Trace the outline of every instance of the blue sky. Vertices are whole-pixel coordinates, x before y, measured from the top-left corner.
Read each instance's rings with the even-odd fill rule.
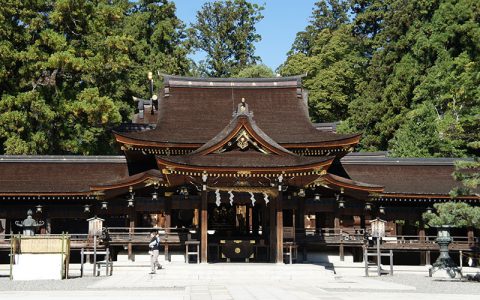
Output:
[[[285,61],[287,52],[289,51],[294,40],[297,32],[303,30],[307,25],[313,7],[316,0],[265,0],[261,1],[253,0],[249,2],[257,3],[261,5],[265,4],[265,8],[262,12],[264,19],[257,24],[257,31],[262,37],[262,41],[256,44],[256,55],[260,56],[263,63],[275,70],[281,64]],[[188,25],[194,22],[196,13],[205,2],[213,2],[208,0],[173,0],[177,8],[177,16]],[[191,56],[194,60],[199,60],[204,56],[200,53],[197,53]]]

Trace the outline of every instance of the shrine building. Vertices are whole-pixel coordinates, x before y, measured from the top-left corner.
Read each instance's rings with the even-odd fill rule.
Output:
[[[165,75],[162,87],[147,101],[139,101],[139,109],[131,123],[120,125],[113,133],[122,156],[0,156],[0,214],[4,235],[20,232],[13,222],[24,218],[27,209],[33,209],[35,218],[47,221],[42,233],[88,233],[88,218],[95,216],[102,218],[111,235],[108,245],[117,254],[127,249],[130,258],[137,251],[143,251],[148,240],[144,232],[152,228],[160,228],[168,234],[175,232],[180,236],[170,247],[181,246],[188,241],[198,241],[201,262],[212,262],[228,260],[273,262],[292,261],[312,261],[318,253],[334,251],[342,260],[346,254],[359,261],[371,220],[377,217],[386,221],[386,236],[392,237],[392,249],[419,252],[419,263],[428,263],[431,248],[401,247],[400,237],[413,236],[424,241],[437,231],[425,227],[420,216],[437,202],[462,201],[475,205],[480,201],[478,195],[464,196],[452,200],[448,193],[459,184],[453,178],[455,158],[391,158],[384,152],[366,153],[354,152],[362,134],[336,134],[335,124],[313,124],[309,117],[307,98],[299,77],[254,78],[244,79],[191,78]],[[469,228],[456,230],[452,234],[466,238],[466,252],[473,244],[478,233]],[[121,234],[142,233],[146,240],[121,239]]]

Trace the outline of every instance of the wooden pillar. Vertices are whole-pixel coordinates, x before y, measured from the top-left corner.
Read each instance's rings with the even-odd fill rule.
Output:
[[[208,192],[206,191],[202,191],[201,196],[201,224],[200,228],[201,232],[201,262],[203,263],[207,263],[207,259],[208,257],[207,253],[208,249],[208,240],[207,236],[208,222],[208,215],[207,211],[208,207]]]
[[[195,208],[194,211],[193,226],[198,229],[199,223],[199,209],[197,208]]]
[[[425,239],[426,239],[424,223],[421,219],[419,222],[418,234],[420,242],[425,243]],[[427,257],[426,251],[421,251],[420,254],[420,265],[426,265],[427,263]]]
[[[277,199],[271,199],[273,200],[269,202],[269,234],[270,256],[270,260],[271,262],[275,262],[277,245],[276,236],[276,202],[278,201],[278,197]]]
[[[474,244],[474,229],[472,227],[468,227],[467,230],[468,230],[467,232],[467,236],[468,244],[469,246],[473,246]]]
[[[283,261],[283,196],[281,191],[279,191],[278,194],[276,204],[276,239],[277,243],[276,252],[276,263],[282,263]]]
[[[305,201],[304,197],[298,197],[295,199],[297,203],[297,219],[296,217],[297,228],[300,229],[303,233],[303,231],[305,228]]]
[[[172,200],[170,196],[166,196],[168,197],[165,197],[164,207],[165,219],[165,227],[168,228],[172,227],[171,224],[171,216],[172,204]]]
[[[133,207],[129,207],[128,209],[129,229],[129,235],[133,235],[135,231],[136,220],[135,215],[135,208]],[[134,261],[133,249],[132,244],[130,241],[127,246],[128,255],[128,259],[132,261]]]
[[[340,261],[344,261],[344,249],[342,231],[341,219],[342,217],[341,212],[341,208],[337,208],[335,213],[334,224],[334,232],[339,238],[339,253]]]

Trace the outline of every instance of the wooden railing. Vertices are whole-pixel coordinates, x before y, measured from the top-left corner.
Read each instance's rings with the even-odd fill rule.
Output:
[[[366,242],[369,236],[367,231],[362,228],[308,228],[304,229],[295,229],[295,238],[297,242],[314,242],[329,244],[356,244],[360,245]],[[383,244],[386,248],[392,247],[401,248],[421,248],[438,247],[435,241],[436,236],[404,235],[392,235],[382,238]],[[452,247],[467,248],[476,246],[480,248],[480,237],[474,237],[470,239],[466,236],[452,236]]]
[[[150,241],[150,234],[153,230],[157,230],[160,234],[160,238],[162,243],[169,242],[182,242],[189,240],[196,239],[199,235],[198,230],[195,230],[183,228],[163,228],[141,227],[130,228],[126,227],[109,227],[107,230],[108,236],[108,240],[110,244],[120,244],[124,243],[143,244],[148,244]]]

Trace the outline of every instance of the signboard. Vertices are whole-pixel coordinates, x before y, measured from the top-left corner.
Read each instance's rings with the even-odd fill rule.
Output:
[[[386,224],[387,222],[378,218],[375,219],[370,222],[371,226],[371,233],[372,237],[384,237],[385,235],[385,230]]]

